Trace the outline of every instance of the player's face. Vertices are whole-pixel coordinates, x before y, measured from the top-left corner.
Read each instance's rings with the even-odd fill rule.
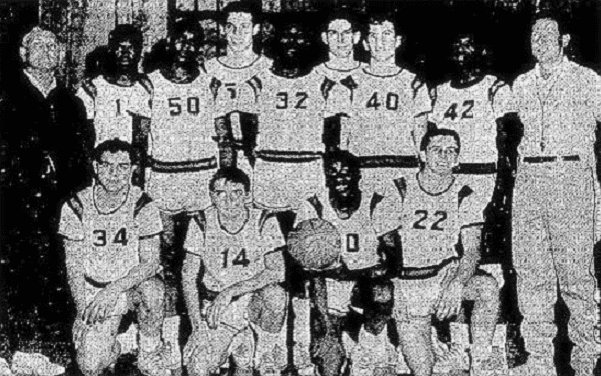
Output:
[[[348,20],[335,20],[330,23],[326,32],[322,37],[328,46],[330,53],[339,58],[347,58],[353,53],[353,46],[358,40],[358,33],[353,33],[352,26]]]
[[[171,44],[170,49],[173,53],[174,61],[181,64],[195,61],[199,48],[196,37],[193,33],[189,32],[185,32],[174,40],[173,40]]]
[[[281,52],[288,60],[293,60],[303,58],[303,53],[307,52],[310,42],[304,30],[299,25],[292,25],[282,30],[279,41]]]
[[[400,38],[397,37],[393,23],[386,21],[381,24],[370,24],[369,33],[367,39],[367,49],[370,51],[371,57],[377,61],[386,61],[395,57],[396,50],[400,44]]]
[[[215,205],[220,212],[226,212],[238,210],[243,208],[248,197],[248,192],[245,191],[243,184],[231,182],[225,179],[220,179],[215,182],[214,190],[210,193],[213,204]]]
[[[130,67],[137,64],[138,57],[138,53],[134,45],[131,41],[125,40],[118,43],[114,51],[114,57],[116,62],[118,66],[125,67]]]
[[[562,48],[561,39],[557,23],[554,20],[542,19],[537,21],[533,27],[531,34],[531,45],[532,53],[538,62],[543,63],[553,62],[560,58],[562,53]]]
[[[48,36],[39,35],[30,42],[27,58],[27,64],[34,68],[45,70],[54,70],[58,64],[58,45],[56,40]]]
[[[256,32],[256,28],[252,21],[252,15],[248,13],[233,12],[235,13],[229,13],[225,27],[225,35],[228,45],[228,47],[234,51],[238,52],[252,49],[253,43],[253,36]]]
[[[94,162],[94,168],[97,176],[98,182],[105,189],[110,192],[118,192],[130,184],[133,169],[128,152],[120,151],[113,153],[107,151],[102,156],[99,162]]]
[[[476,51],[475,44],[473,38],[469,36],[465,36],[458,39],[453,43],[451,51],[451,59],[456,68],[460,70],[472,66],[476,58]]]
[[[453,168],[457,165],[458,161],[459,149],[455,140],[452,136],[448,136],[436,136],[431,139],[429,144],[426,149],[425,156],[425,162],[427,167],[432,171],[439,174],[444,175],[451,173]]]

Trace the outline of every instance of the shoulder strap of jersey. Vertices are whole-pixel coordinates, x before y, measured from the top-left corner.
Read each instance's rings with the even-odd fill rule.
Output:
[[[256,100],[260,96],[262,88],[263,88],[262,82],[260,78],[259,78],[255,75],[248,80],[246,81],[252,89]]]
[[[135,219],[138,216],[142,209],[148,205],[152,200],[149,195],[145,192],[143,192],[140,196],[136,202],[134,209],[134,213],[133,214]]]
[[[74,195],[70,197],[67,201],[67,204],[80,221],[82,221],[83,217],[83,204],[81,200],[76,193]]]
[[[351,90],[351,91],[357,88],[358,86],[357,84],[351,76],[350,75],[345,78],[341,80],[340,81],[341,84]]]
[[[91,99],[95,100],[97,96],[97,89],[93,82],[91,78],[87,78],[82,81],[82,83],[81,87],[84,91]]]
[[[465,185],[460,189],[460,190],[458,194],[458,203],[460,207],[464,199],[470,196],[473,192],[473,191],[469,186]]]
[[[425,81],[422,80],[416,75],[413,80],[411,84],[412,92],[412,98],[414,99],[416,98],[419,91],[425,84]]]
[[[221,87],[222,83],[220,80],[215,77],[213,77],[210,82],[209,87],[210,90],[213,96],[213,99],[216,100],[218,93],[219,88]]]
[[[139,77],[138,81],[142,87],[148,94],[153,95],[153,86],[151,81],[147,75],[142,73]]]
[[[374,192],[371,198],[370,203],[370,217],[374,216],[373,215],[373,213],[378,204],[383,200],[384,196],[383,196],[376,192]]]
[[[428,89],[428,94],[430,98],[432,106],[434,106],[435,103],[437,99],[437,88],[435,87],[433,87]]]
[[[502,87],[506,86],[508,85],[504,81],[499,78],[497,78],[490,88],[488,90],[488,99],[491,104],[495,103],[494,102],[494,98],[496,94]]]
[[[199,210],[192,212],[188,213],[189,221],[186,230],[186,234],[189,232],[190,226],[193,222],[199,228],[204,238],[206,230],[206,218],[205,214],[203,210]]]
[[[393,179],[393,181],[403,201],[405,200],[406,196],[407,186],[407,182],[405,177],[399,177],[401,178]]]
[[[325,100],[327,100],[329,96],[331,90],[335,84],[335,82],[326,77],[325,77],[321,85],[320,86],[320,90],[322,95]]]
[[[258,223],[259,229],[259,233],[262,233],[265,225],[267,221],[271,218],[276,218],[276,211],[267,209],[262,209],[261,212]]]
[[[315,210],[318,217],[319,218],[323,218],[323,205],[318,198],[317,195],[313,195],[306,200],[312,205]]]

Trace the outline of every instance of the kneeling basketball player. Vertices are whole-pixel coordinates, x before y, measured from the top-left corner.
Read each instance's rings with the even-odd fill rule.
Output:
[[[400,338],[400,348],[413,374],[417,376],[432,374],[434,359],[431,340],[431,315],[435,315],[440,319],[450,318],[458,314],[463,300],[474,301],[471,323],[471,331],[473,342],[471,351],[472,361],[471,366],[473,375],[488,367],[492,350],[492,342],[498,314],[499,299],[497,281],[491,276],[475,272],[480,256],[480,242],[483,210],[488,200],[487,191],[483,196],[462,182],[460,176],[455,176],[452,169],[457,166],[460,147],[459,136],[454,130],[430,129],[424,136],[420,146],[420,157],[425,164],[417,174],[395,179],[396,194],[387,196],[398,204],[400,227],[398,232],[388,233],[401,237],[388,242],[395,244],[388,258],[394,271],[394,313]]]
[[[284,280],[285,272],[283,255],[280,247],[284,245],[284,240],[275,217],[269,215],[267,211],[254,208],[250,200],[251,190],[249,177],[236,167],[225,167],[218,170],[209,183],[210,196],[213,204],[205,210],[198,212],[190,223],[185,243],[186,254],[183,269],[183,289],[193,329],[183,352],[189,375],[206,375],[219,371],[220,366],[227,366],[232,361],[236,374],[251,374],[258,369],[265,372],[286,366],[285,330],[283,330],[287,301],[285,292],[278,284]]]

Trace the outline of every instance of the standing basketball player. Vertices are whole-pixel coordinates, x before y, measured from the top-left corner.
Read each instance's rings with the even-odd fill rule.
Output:
[[[326,96],[327,105],[323,115],[327,120],[324,134],[327,151],[339,149],[340,143],[341,121],[350,114],[353,92],[356,87],[356,81],[355,77],[362,64],[354,58],[354,49],[360,40],[360,34],[356,20],[349,11],[337,10],[328,15],[321,36],[322,42],[328,47],[328,60],[315,67],[315,72],[326,79],[322,85],[322,90]]]
[[[276,59],[270,73],[265,76],[262,98],[262,110],[259,116],[259,132],[257,140],[257,161],[255,166],[253,182],[255,203],[269,207],[296,209],[301,201],[325,188],[323,173],[322,155],[324,151],[323,136],[323,112],[325,101],[319,86],[324,79],[311,70],[310,62],[305,58],[310,52],[309,37],[301,23],[286,23],[282,22],[277,30]]]
[[[154,88],[152,104],[150,159],[151,172],[148,178],[147,189],[159,207],[164,228],[162,239],[162,254],[168,293],[167,297],[177,298],[176,279],[178,261],[183,260],[183,252],[177,248],[183,246],[183,239],[175,239],[177,218],[181,213],[201,210],[210,205],[210,199],[206,187],[217,166],[217,145],[212,139],[214,131],[211,109],[211,99],[206,74],[200,70],[197,61],[197,56],[203,40],[203,31],[197,23],[182,21],[174,25],[173,33],[168,37],[165,54],[168,59],[167,64],[149,75]],[[168,315],[174,314],[175,302],[170,298],[167,305]]]
[[[402,41],[397,31],[396,22],[392,14],[378,14],[370,16],[363,44],[370,54],[370,64],[360,69],[356,76],[358,85],[354,93],[350,118],[344,123],[349,126],[342,130],[341,148],[346,149],[360,158],[362,169],[362,187],[367,192],[374,191],[383,192],[385,182],[390,181],[390,175],[399,173],[398,168],[417,170],[418,164],[417,148],[413,140],[414,127],[426,128],[427,114],[431,109],[431,102],[425,85],[418,80],[415,75],[395,65],[396,51],[400,46]]]
[[[260,25],[257,13],[250,2],[233,2],[228,4],[223,11],[220,26],[227,43],[225,56],[216,57],[206,62],[206,69],[211,81],[210,85],[213,96],[218,140],[222,152],[221,161],[223,165],[236,165],[238,151],[242,151],[246,159],[244,170],[248,170],[254,163],[254,148],[256,143],[257,123],[257,115],[259,111],[259,98],[261,93],[263,76],[272,64],[271,60],[255,52],[253,39],[259,33]]]
[[[143,44],[143,37],[141,32],[133,26],[128,24],[123,24],[117,26],[109,35],[107,62],[106,70],[102,75],[91,80],[84,80],[77,94],[85,104],[88,120],[93,121],[96,136],[95,141],[96,145],[110,139],[117,138],[132,143],[136,148],[145,149],[147,130],[147,120],[150,116],[150,100],[152,92],[152,88],[146,76],[137,72]],[[141,117],[147,118],[143,123]]]

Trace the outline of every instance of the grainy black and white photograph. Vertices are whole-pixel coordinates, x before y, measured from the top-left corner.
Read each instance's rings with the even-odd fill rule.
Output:
[[[601,376],[601,0],[0,0],[0,376]]]

